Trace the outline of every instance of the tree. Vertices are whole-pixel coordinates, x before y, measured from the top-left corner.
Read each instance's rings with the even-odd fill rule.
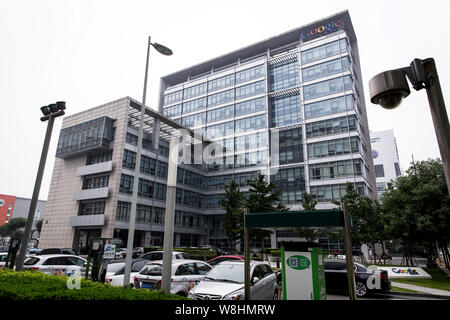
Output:
[[[427,254],[430,259],[436,256],[436,242],[442,249],[447,248],[450,235],[450,198],[447,189],[442,162],[438,159],[429,159],[425,161],[413,162],[406,174],[389,183],[382,197],[382,208],[388,224],[388,231],[391,239],[400,241],[406,250],[401,264],[414,265],[413,254],[418,245],[424,245],[427,249]],[[448,268],[448,255],[445,260]],[[447,255],[448,251],[442,250]]]
[[[243,238],[244,214],[243,208],[244,206],[244,193],[240,191],[237,183],[233,179],[229,186],[225,186],[225,193],[224,197],[220,199],[220,203],[223,208],[225,212],[223,223],[224,230],[226,234],[230,240],[232,245],[232,250],[235,250],[237,241]]]
[[[26,224],[26,219],[24,218],[13,218],[7,223],[0,227],[0,236],[5,237],[19,237],[20,235],[20,230],[24,228]]]
[[[289,211],[281,202],[282,191],[276,191],[277,186],[273,182],[267,183],[263,175],[260,172],[257,177],[256,181],[247,183],[250,187],[249,194],[245,202],[246,207],[250,213],[265,212],[278,212]],[[250,231],[250,237],[262,243],[262,248],[264,248],[264,238],[270,236],[272,232],[271,230],[254,229]]]
[[[377,257],[375,251],[375,244],[385,240],[385,227],[381,207],[378,201],[357,193],[352,183],[346,182],[346,194],[341,199],[341,201],[334,201],[335,204],[340,205],[342,202],[346,203],[347,211],[352,221],[351,236],[352,244],[354,245],[361,246],[364,242],[372,245],[375,261]],[[363,262],[364,260],[362,256],[360,258]]]

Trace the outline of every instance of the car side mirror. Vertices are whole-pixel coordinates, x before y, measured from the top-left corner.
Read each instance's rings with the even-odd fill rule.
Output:
[[[253,283],[251,284],[253,284],[257,283],[260,279],[258,277],[254,277],[251,282]]]

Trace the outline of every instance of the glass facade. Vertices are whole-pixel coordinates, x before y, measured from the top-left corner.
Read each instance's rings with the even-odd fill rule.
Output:
[[[347,116],[320,121],[306,124],[306,134],[307,138],[317,137],[336,134],[353,131],[357,130],[357,119],[356,115],[349,115],[347,118]]]
[[[292,96],[277,98],[273,98],[271,102],[271,127],[278,127],[296,123],[300,123],[302,118],[301,110],[301,106],[300,95],[292,95]]]
[[[56,153],[56,158],[63,158],[63,159],[75,156],[92,151],[98,151],[104,149],[109,149],[110,142],[114,140],[114,120],[108,117],[102,117],[97,119],[96,119],[72,126],[61,130]]]
[[[270,88],[272,92],[281,90],[283,89],[295,87],[299,85],[299,66],[296,58],[294,61],[288,60],[284,62],[275,64],[270,66],[270,77],[269,79],[271,86]]]
[[[346,138],[330,140],[307,144],[308,158],[313,159],[327,157],[342,155],[353,153],[359,153],[359,147],[360,139],[357,135],[350,138]]]
[[[279,134],[279,164],[281,165],[297,163],[300,163],[304,161],[303,149],[302,136],[302,127],[292,129],[280,131]]]
[[[282,202],[286,204],[292,204],[301,202],[302,198],[302,194],[306,191],[305,176],[303,167],[297,167],[299,168],[280,169],[276,174],[271,176],[271,182],[274,182],[278,187],[275,189],[282,192]]]
[[[355,101],[353,95],[347,95],[340,97],[326,100],[309,104],[305,104],[305,118],[310,119],[344,112],[349,111],[355,110]]]

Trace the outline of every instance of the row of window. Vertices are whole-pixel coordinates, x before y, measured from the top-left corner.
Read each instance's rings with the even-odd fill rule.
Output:
[[[313,159],[341,155],[359,152],[359,146],[360,140],[358,136],[352,136],[354,137],[323,141],[309,144],[307,145],[308,159]]]
[[[223,136],[232,135],[235,133],[241,133],[246,132],[252,130],[256,130],[266,128],[266,117],[263,113],[262,115],[250,117],[246,118],[219,124],[207,127],[205,133],[208,138],[213,138]]]
[[[107,187],[109,182],[109,175],[103,175],[105,176],[90,177],[86,177],[83,182],[82,188],[83,190],[90,189],[98,188]]]
[[[363,164],[361,159],[352,159],[354,160],[337,161],[324,163],[312,164],[309,165],[309,174],[311,180],[317,180],[330,179],[350,177],[357,176],[362,176],[363,172]]]
[[[172,104],[179,101],[184,100],[197,96],[201,95],[221,89],[238,84],[259,78],[265,75],[264,65],[260,65],[229,75],[203,83],[168,94],[164,95],[164,105]]]
[[[310,193],[313,199],[319,202],[329,202],[333,200],[340,200],[346,193],[346,184],[336,184],[334,185],[330,185],[310,186]],[[365,195],[365,184],[361,182],[355,184],[355,188],[359,195]]]
[[[306,134],[307,138],[323,136],[341,133],[346,132],[355,131],[357,127],[357,119],[356,115],[347,116],[331,119],[306,124]]]

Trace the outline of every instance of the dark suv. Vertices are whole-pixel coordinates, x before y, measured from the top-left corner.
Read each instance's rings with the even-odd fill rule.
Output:
[[[35,255],[40,255],[57,254],[65,254],[74,255],[78,255],[78,253],[75,249],[69,248],[45,248],[47,249],[43,249],[38,253]]]

